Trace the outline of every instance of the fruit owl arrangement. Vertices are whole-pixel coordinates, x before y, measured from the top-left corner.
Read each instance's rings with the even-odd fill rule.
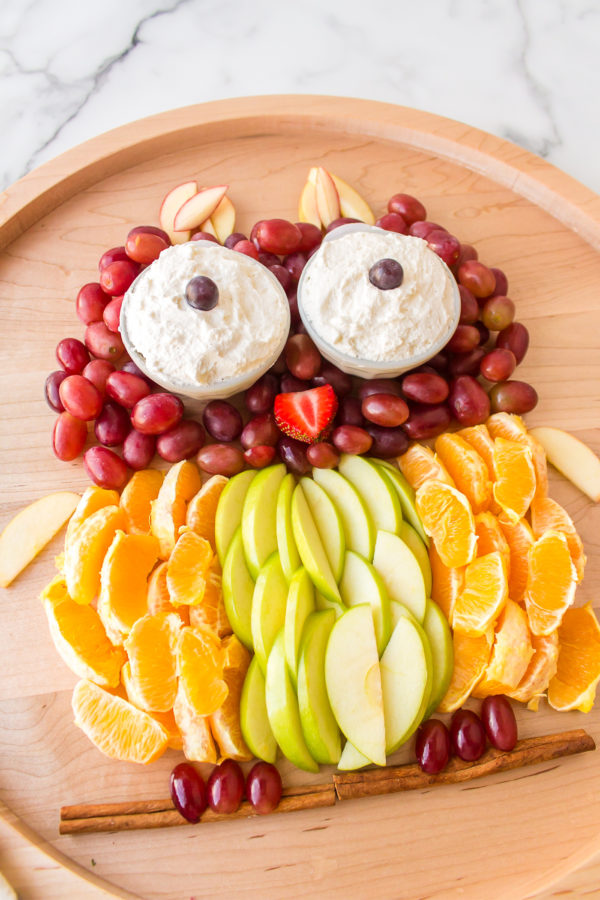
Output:
[[[600,630],[594,612],[574,599],[585,568],[585,551],[568,512],[548,495],[547,460],[596,501],[600,499],[600,461],[579,440],[555,428],[528,429],[522,417],[538,403],[534,387],[512,376],[528,350],[529,332],[517,319],[505,272],[479,262],[477,251],[428,218],[422,202],[407,194],[393,194],[379,219],[353,187],[321,167],[311,169],[300,195],[299,222],[265,218],[247,235],[235,231],[235,209],[224,186],[178,185],[163,198],[158,226],[137,226],[99,261],[99,279],[82,286],[74,303],[86,335],[60,340],[56,352],[60,367],[46,379],[46,401],[57,414],[51,444],[59,460],[82,459],[92,483],[80,497],[67,491],[41,499],[17,515],[0,536],[0,578],[7,586],[68,519],[63,552],[42,599],[55,649],[79,679],[72,694],[75,723],[103,753],[116,759],[149,764],[171,747],[186,757],[171,772],[171,799],[181,822],[240,811],[270,812],[287,799],[275,764],[279,751],[297,768],[316,773],[321,765],[350,773],[385,762],[410,740],[420,772],[435,778],[453,757],[468,766],[490,752],[496,762],[518,746],[515,706],[548,702],[555,710],[591,710],[600,676]],[[194,762],[212,765],[206,784]],[[239,764],[257,760],[245,776]]]

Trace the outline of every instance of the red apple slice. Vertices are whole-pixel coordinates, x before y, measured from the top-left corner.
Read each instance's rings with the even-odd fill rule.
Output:
[[[321,229],[321,222],[318,211],[317,204],[315,183],[309,180],[305,184],[300,196],[298,213],[299,221],[310,223]]]
[[[211,219],[210,217],[203,222],[197,230],[199,232],[203,232],[211,235],[218,240],[218,236]]]
[[[354,218],[371,225],[375,223],[375,217],[369,206],[359,193],[352,187],[340,178],[330,172],[339,196],[340,208],[342,217]]]
[[[160,226],[166,231],[173,243],[182,243],[190,239],[190,232],[175,232],[174,227],[175,216],[183,205],[191,198],[198,193],[198,187],[196,181],[189,181],[178,185],[169,192],[164,198],[160,208],[159,217]]]
[[[227,190],[228,185],[221,185],[203,189],[186,201],[176,213],[174,221],[174,230],[178,232],[197,229],[206,219],[210,217],[221,201]]]
[[[225,194],[210,217],[210,221],[216,237],[223,244],[225,239],[234,232],[236,216],[235,207],[229,198]]]
[[[322,167],[318,167],[316,178],[316,198],[318,214],[323,224],[326,228],[336,219],[340,217],[340,204],[338,192],[334,182],[327,170]]]

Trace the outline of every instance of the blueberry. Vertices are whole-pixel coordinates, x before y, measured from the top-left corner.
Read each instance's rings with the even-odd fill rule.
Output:
[[[402,283],[404,274],[402,266],[396,260],[389,258],[379,259],[369,270],[369,281],[376,287],[382,290],[388,290],[399,287]]]
[[[206,276],[194,276],[188,283],[186,287],[185,294],[187,303],[195,309],[203,311],[208,311],[212,309],[217,305],[219,297],[219,292],[217,286],[213,280]]]

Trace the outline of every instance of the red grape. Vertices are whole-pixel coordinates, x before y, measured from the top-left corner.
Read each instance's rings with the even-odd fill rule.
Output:
[[[141,233],[147,233],[159,236],[169,245],[171,244],[170,238],[166,231],[156,226],[148,225],[143,225],[137,226],[131,229],[128,236],[132,236]]]
[[[287,366],[292,375],[303,380],[309,380],[316,376],[320,369],[322,361],[321,355],[313,342],[308,335],[302,334],[296,334],[289,339],[285,348],[285,358]]]
[[[495,277],[493,272],[488,267],[476,260],[468,260],[459,267],[458,274],[458,282],[470,290],[473,295],[478,298],[483,298],[491,296],[495,289]]]
[[[505,412],[521,415],[532,410],[538,404],[538,395],[534,388],[526,382],[515,380],[510,380],[493,385],[490,391],[491,412]]]
[[[402,234],[408,234],[408,225],[403,216],[398,213],[390,212],[380,217],[375,223],[376,226],[390,231]]]
[[[109,361],[101,359],[93,359],[85,366],[82,375],[95,385],[103,397],[106,392],[106,382],[110,374],[115,371],[114,366]]]
[[[399,193],[392,196],[389,200],[387,205],[388,211],[400,214],[404,219],[409,226],[418,220],[422,220],[426,219],[426,208],[418,199],[410,195],[402,193]]]
[[[386,427],[393,427],[401,425],[408,418],[409,412],[408,406],[403,399],[392,394],[382,394],[371,394],[363,400],[361,409],[363,415],[369,422]]]
[[[137,402],[132,411],[131,418],[134,428],[145,434],[157,435],[163,433],[176,425],[182,418],[184,409],[182,401],[178,397],[165,392],[145,396]]]
[[[455,754],[465,761],[474,761],[479,759],[485,750],[486,742],[486,733],[482,722],[475,712],[467,709],[458,709],[452,716],[450,727],[450,735],[452,748]]]
[[[406,451],[409,442],[403,427],[384,427],[373,424],[368,424],[365,428],[373,440],[370,452],[372,455],[381,458],[388,458],[400,455]]]
[[[292,286],[292,277],[288,269],[280,264],[276,264],[269,267],[269,271],[277,278],[283,288],[286,292]]]
[[[137,376],[145,380],[148,385],[151,389],[158,387],[132,360],[127,360],[121,367],[120,371],[129,373]]]
[[[202,240],[211,242],[219,245],[218,239],[213,235],[208,232],[204,232],[200,231],[193,234],[190,239],[194,241]]]
[[[462,285],[458,285],[458,289],[460,294],[461,304],[461,310],[459,324],[471,325],[475,323],[479,316],[479,305],[473,294],[466,288]]]
[[[297,294],[297,290],[289,290],[291,291],[287,294],[290,311],[291,328],[297,328],[302,324],[298,306]]]
[[[105,306],[102,318],[105,324],[110,331],[114,333],[118,333],[120,328],[120,317],[123,300],[123,296],[115,297]]]
[[[347,396],[340,399],[338,409],[335,420],[335,425],[338,426],[348,425],[360,427],[364,425],[364,418],[362,414],[362,404],[359,398],[351,396]]]
[[[70,375],[59,385],[59,395],[65,410],[75,417],[85,422],[96,418],[102,408],[102,395],[95,386],[82,375]]]
[[[139,273],[140,269],[139,265],[131,260],[118,260],[107,265],[101,272],[99,281],[102,288],[106,293],[112,296],[124,295]]]
[[[186,820],[192,823],[197,823],[206,809],[207,805],[206,787],[202,777],[190,763],[180,763],[172,770],[170,778],[170,794],[175,807]]]
[[[150,388],[145,379],[133,374],[122,371],[115,371],[108,376],[106,383],[106,392],[108,396],[127,409],[131,410],[138,401],[150,394]]]
[[[87,428],[85,422],[72,416],[66,411],[60,413],[56,420],[53,431],[53,449],[56,456],[63,461],[70,461],[79,456],[85,444],[87,436]]]
[[[276,424],[275,419],[272,413],[264,413],[249,420],[244,427],[240,436],[240,443],[245,450],[258,446],[275,446],[281,436],[279,429]]]
[[[278,375],[282,375],[286,370],[285,359],[284,352],[282,351],[277,359],[268,372]]]
[[[450,340],[446,345],[446,349],[453,353],[467,353],[474,349],[480,342],[480,333],[476,326],[472,325],[463,325],[459,324]]]
[[[127,237],[125,247],[128,256],[134,261],[143,265],[148,265],[158,258],[161,252],[170,246],[170,239],[166,239],[159,235],[145,230],[134,230],[130,231]]]
[[[435,437],[448,429],[451,421],[451,413],[446,403],[440,404],[412,404],[409,417],[402,427],[411,440],[424,440]]]
[[[280,393],[290,393],[307,390],[307,386],[306,381],[303,381],[286,371],[282,376],[280,382]]]
[[[452,357],[449,362],[448,368],[449,374],[453,377],[457,377],[460,375],[470,375],[474,376],[479,375],[480,363],[486,353],[484,347],[478,346],[468,353],[458,354]]]
[[[481,319],[485,326],[491,331],[500,331],[507,327],[512,323],[515,313],[515,304],[510,298],[503,296],[496,295],[487,300],[481,310]]]
[[[95,484],[103,488],[119,490],[124,486],[128,478],[127,464],[111,450],[102,446],[96,446],[88,449],[84,455],[83,462],[88,475]]]
[[[272,463],[275,456],[275,447],[271,445],[256,445],[245,450],[243,456],[246,463],[254,468],[262,468]]]
[[[517,365],[521,363],[527,351],[529,344],[529,333],[526,327],[521,323],[517,322],[513,322],[497,335],[496,342],[496,347],[511,350],[515,356]]]
[[[479,334],[479,345],[482,347],[487,343],[490,337],[490,332],[486,325],[484,325],[482,321],[477,321],[473,326],[478,330]]]
[[[64,406],[60,398],[59,388],[63,380],[68,377],[67,372],[63,370],[56,370],[48,375],[45,382],[45,397],[48,404],[53,410],[60,413],[64,411]]]
[[[109,400],[110,401],[106,401],[100,413],[96,419],[94,427],[95,436],[99,443],[105,446],[115,446],[121,444],[125,440],[131,429],[131,422],[126,410],[120,405]]]
[[[124,459],[129,466],[136,471],[147,468],[154,457],[156,446],[156,439],[154,435],[141,433],[134,428],[132,428],[124,441],[122,450]]]
[[[307,253],[316,248],[322,243],[322,233],[320,228],[310,223],[295,223],[297,228],[300,230],[302,236],[301,241],[296,251]]]
[[[335,428],[332,434],[332,441],[336,449],[341,452],[360,455],[369,451],[373,443],[373,438],[364,428],[346,424]]]
[[[436,404],[443,403],[447,398],[449,391],[449,386],[446,380],[440,375],[433,373],[420,371],[408,374],[403,377],[401,383],[402,390],[405,396],[411,400],[419,403],[430,404]]]
[[[450,267],[457,261],[460,251],[460,243],[456,237],[444,230],[434,230],[429,233],[426,239],[430,248]]]
[[[278,382],[275,376],[267,372],[257,380],[251,387],[246,390],[244,397],[245,405],[249,412],[257,414],[263,414],[269,412],[273,407],[274,400],[278,390]]]
[[[245,234],[238,232],[234,232],[227,237],[224,242],[224,246],[229,249],[233,249],[238,242],[248,240]]]
[[[326,234],[344,225],[349,224],[356,224],[360,222],[358,219],[350,217],[338,217],[329,224],[326,229]]]
[[[307,260],[306,254],[297,251],[285,257],[283,264],[295,282],[299,280]]]
[[[269,763],[260,760],[253,767],[246,778],[246,792],[248,799],[256,811],[260,814],[270,813],[277,807],[281,799],[282,789],[281,777],[276,767]]]
[[[89,353],[85,345],[77,339],[73,338],[65,338],[60,341],[56,348],[56,356],[59,363],[68,374],[81,374],[90,359]]]
[[[205,442],[205,433],[201,424],[197,421],[184,419],[172,428],[158,436],[156,443],[156,451],[160,457],[169,462],[174,463],[190,458],[198,452]]]
[[[277,445],[278,454],[289,470],[301,476],[307,474],[310,470],[310,466],[306,454],[307,445],[286,435],[282,435]]]
[[[482,701],[481,716],[488,739],[495,748],[507,752],[513,750],[517,742],[518,734],[516,718],[512,707],[506,696],[502,695],[488,696]]]
[[[109,265],[117,261],[130,261],[124,246],[120,246],[107,250],[101,257],[98,266],[100,273]]]
[[[340,454],[334,445],[328,442],[319,442],[309,446],[306,452],[308,460],[312,466],[319,468],[334,468],[338,463],[340,458]]]
[[[409,225],[409,234],[426,240],[429,234],[434,231],[445,231],[445,229],[440,225],[434,222],[429,221],[417,220]]]
[[[244,465],[244,458],[242,452],[236,447],[229,444],[215,443],[203,447],[198,453],[196,459],[199,468],[211,474],[219,474],[230,477],[236,474],[242,470]]]
[[[352,380],[351,376],[339,369],[327,360],[323,360],[319,373],[312,378],[311,385],[317,387],[327,384],[331,385],[338,398],[341,399],[348,395],[352,389]]]
[[[506,276],[504,272],[500,268],[491,267],[491,270],[494,274],[496,281],[495,289],[494,293],[499,295],[506,296],[508,292],[508,281]]]
[[[441,351],[427,361],[428,366],[436,371],[441,373],[445,372],[448,367],[449,359],[449,355],[442,351]]]
[[[275,219],[264,220],[258,223],[253,240],[258,249],[282,256],[295,252],[299,247],[302,241],[302,233],[299,228],[287,220]]]
[[[77,314],[83,323],[87,325],[93,322],[102,320],[104,308],[112,298],[103,291],[100,284],[96,282],[83,285],[79,291],[76,300],[76,310]]]
[[[455,264],[456,271],[464,262],[478,259],[478,253],[476,249],[472,246],[468,244],[461,244],[461,249],[458,258]]]
[[[461,375],[454,380],[451,386],[448,403],[454,416],[463,427],[473,426],[485,422],[490,413],[490,399],[476,379],[468,375]]]
[[[206,786],[206,791],[208,804],[213,811],[223,814],[233,813],[239,808],[244,792],[244,776],[238,763],[231,759],[226,759],[215,767],[209,776]]]
[[[86,329],[85,336],[85,344],[88,349],[95,357],[110,360],[118,360],[125,350],[121,335],[111,332],[103,321],[89,323]]]
[[[258,253],[257,249],[254,244],[250,241],[246,240],[242,240],[236,244],[233,248],[234,251],[241,253],[254,259],[258,260]]]
[[[450,736],[446,727],[439,719],[429,719],[419,727],[416,737],[416,744],[415,748],[417,760],[420,768],[427,774],[438,774],[446,767],[450,756]]]
[[[358,396],[361,401],[372,394],[378,394],[383,393],[392,394],[400,397],[402,393],[400,382],[394,379],[375,378],[370,380],[363,381],[360,385],[358,391]]]
[[[516,359],[512,351],[500,348],[496,348],[485,355],[481,361],[480,366],[480,374],[489,381],[495,382],[504,381],[512,375],[516,366]]]
[[[238,410],[231,404],[224,400],[213,400],[208,403],[203,412],[203,422],[204,426],[208,432],[216,441],[223,442],[230,442],[237,438],[241,433],[243,426],[242,418]]]
[[[268,268],[274,265],[280,265],[281,263],[280,257],[275,254],[269,252],[263,251],[258,251],[258,259],[261,264]]]

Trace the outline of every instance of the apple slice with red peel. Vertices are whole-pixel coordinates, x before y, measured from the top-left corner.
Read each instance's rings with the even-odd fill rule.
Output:
[[[541,444],[550,463],[578,488],[595,502],[600,502],[600,460],[596,455],[593,450],[573,435],[558,428],[540,426],[530,429],[529,434]]]
[[[213,224],[212,218],[210,217],[204,221],[196,231],[206,233],[213,236],[218,241],[218,236]]]
[[[221,185],[203,189],[195,194],[182,205],[175,215],[173,228],[176,232],[193,230],[198,228],[204,221],[210,217],[226,193],[228,185]]]
[[[340,211],[342,217],[354,218],[371,225],[375,223],[375,217],[369,206],[359,193],[352,187],[336,175],[330,173],[339,196]]]
[[[309,179],[305,184],[300,196],[298,213],[299,221],[312,224],[321,229],[321,220],[319,214],[317,205],[316,188],[315,183]]]
[[[318,214],[324,227],[328,227],[335,219],[339,218],[341,214],[340,205],[340,201],[337,189],[331,175],[322,167],[318,167],[316,178],[316,198]]]
[[[198,193],[198,187],[196,181],[188,181],[178,185],[169,192],[164,198],[159,211],[159,219],[160,225],[169,236],[173,244],[182,243],[189,240],[190,234],[188,229],[187,235],[185,232],[176,232],[174,228],[174,221],[177,214],[183,205]]]
[[[210,220],[212,227],[218,240],[223,244],[227,237],[233,233],[235,228],[236,214],[235,207],[227,195],[224,195],[212,214]]]

